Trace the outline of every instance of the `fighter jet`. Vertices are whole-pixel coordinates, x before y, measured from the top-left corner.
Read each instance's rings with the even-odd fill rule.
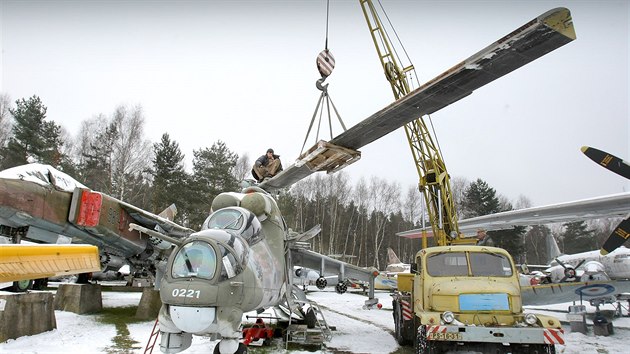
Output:
[[[183,227],[163,217],[148,212],[100,192],[93,191],[66,174],[48,165],[34,163],[8,169],[0,172],[0,235],[7,237],[14,243],[25,241],[52,244],[85,244],[97,246],[99,250],[100,264],[103,271],[116,270],[128,263],[136,272],[155,273],[155,262],[167,258],[173,244],[153,237],[144,237],[137,230],[129,229],[129,223],[138,224],[150,229],[158,230],[175,239],[190,235],[194,230]]]

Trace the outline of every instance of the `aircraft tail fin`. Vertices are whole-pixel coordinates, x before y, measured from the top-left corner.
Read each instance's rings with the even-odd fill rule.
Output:
[[[388,255],[388,264],[395,264],[402,263],[398,257],[393,250],[394,249],[389,248],[387,249]]]
[[[173,221],[177,213],[177,209],[175,204],[174,203],[165,209],[160,213],[157,215],[159,216],[166,219],[170,221]]]
[[[548,233],[546,239],[546,246],[548,254],[548,263],[560,256],[562,254],[559,249],[558,245],[554,237],[551,233]]]

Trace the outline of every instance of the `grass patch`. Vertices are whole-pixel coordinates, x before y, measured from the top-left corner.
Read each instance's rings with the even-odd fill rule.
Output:
[[[127,323],[134,323],[143,322],[145,321],[134,318],[138,307],[136,306],[131,306],[127,307],[103,308],[101,313],[97,317],[97,321],[102,322],[100,323],[115,325],[117,335],[113,339],[113,345],[105,349],[107,353],[132,353],[133,350],[142,349],[140,343],[132,339],[129,335],[129,331],[127,327]]]

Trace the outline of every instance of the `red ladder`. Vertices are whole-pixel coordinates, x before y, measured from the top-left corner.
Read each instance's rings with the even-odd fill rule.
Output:
[[[144,353],[147,354],[151,354],[153,350],[158,337],[160,332],[159,329],[158,325],[159,321],[159,316],[156,320],[150,336],[146,345]]]

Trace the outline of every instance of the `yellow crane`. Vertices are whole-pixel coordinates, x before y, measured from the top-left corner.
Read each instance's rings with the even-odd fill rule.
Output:
[[[419,177],[419,188],[424,198],[431,226],[437,245],[464,244],[476,243],[476,239],[462,238],[459,230],[454,200],[450,184],[450,178],[440,152],[423,117],[418,117],[417,119],[404,125],[405,132]],[[390,84],[396,100],[400,99],[411,92],[412,81],[415,74],[413,64],[402,68],[394,53],[386,32],[383,27],[373,3],[371,0],[359,0],[386,78]],[[422,238],[422,247],[427,248],[426,232]]]

